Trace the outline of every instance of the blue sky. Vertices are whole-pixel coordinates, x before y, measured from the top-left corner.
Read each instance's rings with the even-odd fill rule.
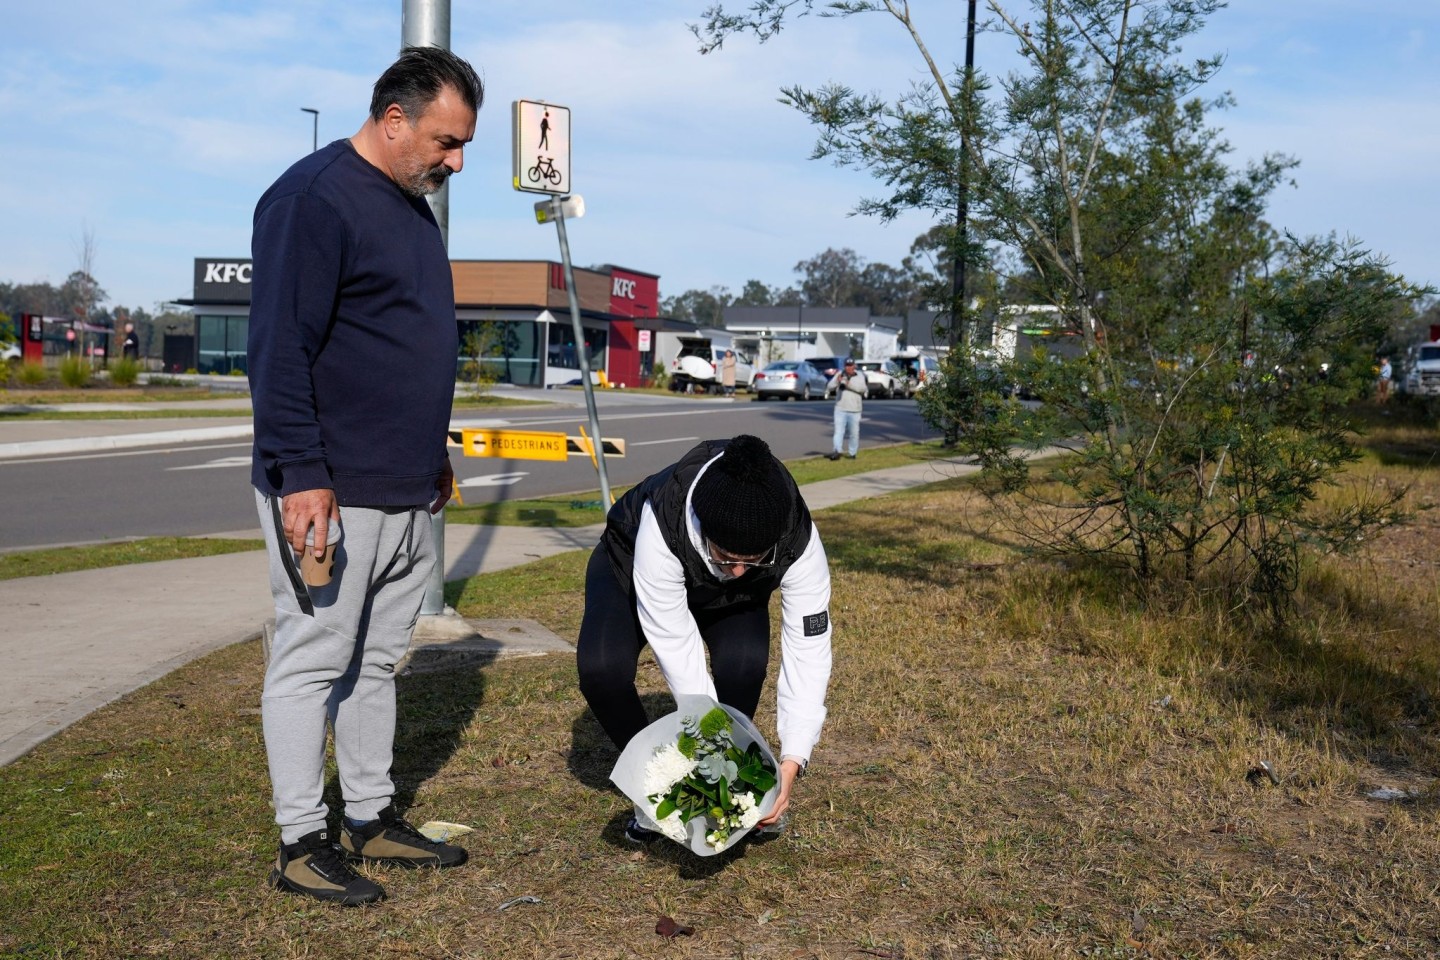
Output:
[[[800,21],[766,45],[738,38],[703,58],[686,27],[711,0],[549,0],[453,0],[452,47],[477,66],[489,87],[463,173],[451,182],[451,256],[476,259],[559,259],[556,234],[533,221],[533,197],[510,188],[510,101],[543,98],[572,108],[574,187],[585,199],[588,213],[569,230],[576,264],[611,263],[660,274],[662,296],[722,284],[736,291],[750,278],[787,286],[795,263],[829,247],[851,247],[867,260],[897,264],[929,222],[914,216],[888,225],[849,215],[857,199],[876,191],[866,174],[807,159],[815,137],[801,116],[776,102],[780,86],[842,80],[863,90],[894,91],[920,77],[920,62],[899,24],[883,17]],[[52,0],[48,3],[7,3],[0,20],[0,108],[9,120],[0,143],[0,280],[60,282],[78,265],[82,236],[93,235],[96,277],[115,303],[143,307],[190,294],[195,256],[247,256],[253,202],[281,171],[311,147],[311,117],[299,108],[317,108],[321,143],[353,134],[363,122],[371,85],[399,48],[401,0]],[[1412,281],[1440,283],[1436,238],[1440,229],[1440,3],[1401,0],[1235,0],[1187,49],[1197,55],[1221,51],[1229,59],[1212,92],[1232,91],[1240,105],[1216,117],[1240,161],[1274,151],[1299,157],[1298,188],[1282,190],[1270,207],[1273,222],[1301,234],[1336,231],[1383,253]],[[912,9],[937,60],[949,64],[963,57],[963,4],[956,0],[913,0]],[[976,60],[989,70],[1010,63],[1005,41],[982,34]]]

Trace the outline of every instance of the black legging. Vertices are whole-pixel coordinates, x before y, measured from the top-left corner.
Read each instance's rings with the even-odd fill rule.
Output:
[[[593,552],[587,568],[584,614],[577,644],[577,664],[581,691],[610,740],[621,750],[650,722],[635,687],[638,658],[645,644],[633,598],[623,590],[602,544]],[[752,718],[757,708],[768,665],[770,627],[767,601],[762,600],[714,614],[694,614],[709,655],[711,670],[719,701]]]

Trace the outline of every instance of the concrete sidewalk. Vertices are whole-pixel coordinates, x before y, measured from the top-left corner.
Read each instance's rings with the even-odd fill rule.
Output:
[[[102,706],[217,648],[257,637],[273,614],[264,552],[258,551],[203,558],[160,562],[0,582],[0,610],[4,610],[5,628],[0,644],[0,726],[0,765],[8,764],[49,737]],[[568,529],[477,526],[451,523],[446,526],[446,580],[454,580],[523,564],[562,552],[593,547],[602,526]],[[810,484],[802,489],[812,511],[952,477],[975,470],[970,466],[950,461],[911,465]]]

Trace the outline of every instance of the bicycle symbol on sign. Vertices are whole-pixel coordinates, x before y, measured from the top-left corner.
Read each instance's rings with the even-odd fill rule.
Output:
[[[562,172],[555,168],[552,159],[537,155],[537,164],[528,169],[527,174],[530,181],[538,183],[542,176],[553,185],[559,185],[562,179]]]

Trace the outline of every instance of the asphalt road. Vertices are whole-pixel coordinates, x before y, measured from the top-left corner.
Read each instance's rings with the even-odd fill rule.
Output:
[[[246,442],[198,443],[0,462],[0,549],[83,543],[144,536],[197,535],[258,529],[249,485],[250,443]],[[832,431],[832,402],[726,401],[600,394],[597,401],[603,436],[626,440],[626,457],[606,459],[611,485],[629,485],[669,464],[699,439],[753,433],[765,439],[782,460],[827,453]],[[599,481],[587,457],[572,457],[565,463],[468,457],[451,450],[466,505],[597,490]],[[919,418],[913,400],[875,401],[865,403],[861,446],[924,439],[935,435]],[[578,435],[587,418],[582,407],[515,408],[485,419],[456,418],[454,426],[508,426]]]

